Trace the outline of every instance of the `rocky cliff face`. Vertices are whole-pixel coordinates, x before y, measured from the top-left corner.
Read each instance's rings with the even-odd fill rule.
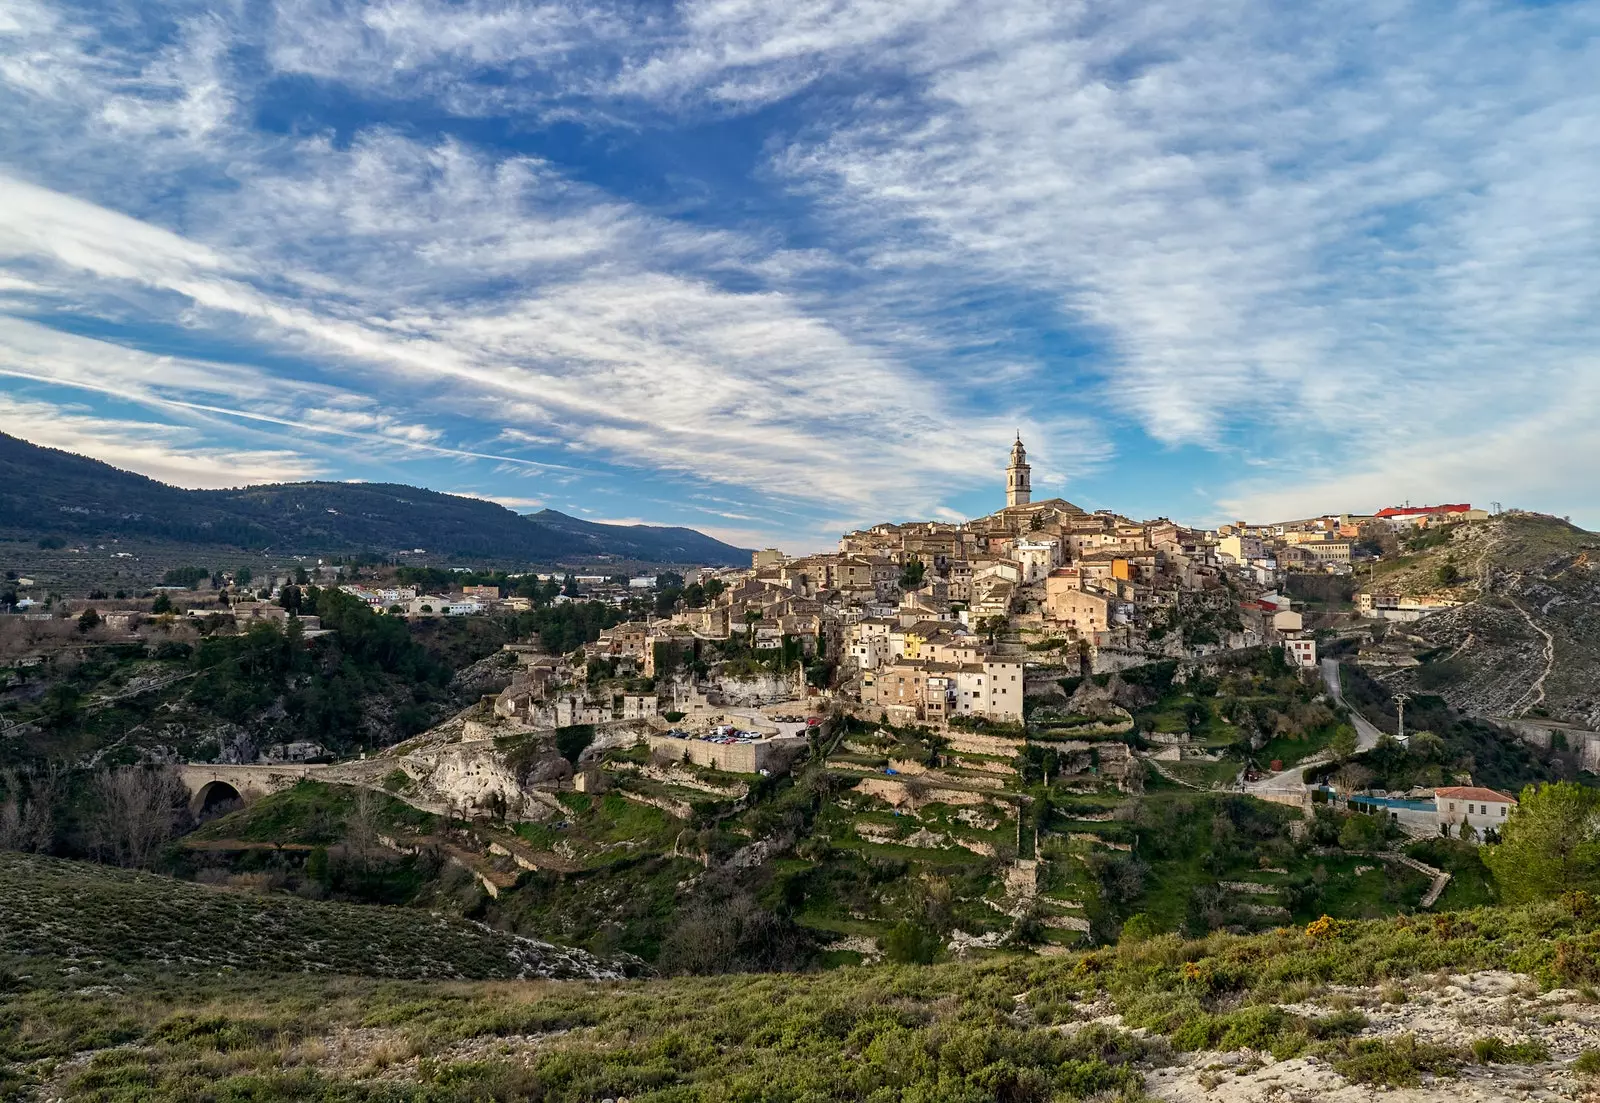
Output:
[[[1451,541],[1417,560],[1394,583],[1399,592],[1437,580],[1439,569],[1452,564],[1463,574],[1458,588],[1467,603],[1407,626],[1407,633],[1418,638],[1422,665],[1386,677],[1391,688],[1441,695],[1460,711],[1483,716],[1541,715],[1587,728],[1600,727],[1600,534],[1586,532],[1553,517],[1509,513],[1482,525],[1466,526]],[[1381,579],[1377,589],[1391,584]]]

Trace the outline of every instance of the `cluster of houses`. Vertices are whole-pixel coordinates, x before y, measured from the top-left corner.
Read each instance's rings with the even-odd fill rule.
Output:
[[[1216,532],[1216,549],[1220,559],[1263,584],[1270,584],[1286,570],[1319,571],[1336,574],[1349,574],[1357,542],[1376,526],[1399,532],[1486,519],[1489,513],[1462,503],[1437,506],[1405,506],[1384,508],[1373,514],[1339,514],[1256,526],[1242,522],[1220,526]]]
[[[1054,662],[1078,663],[1085,673],[1112,670],[1157,658],[1271,643],[1283,645],[1292,662],[1309,667],[1317,663],[1316,645],[1289,599],[1275,590],[1288,568],[1261,569],[1247,554],[1267,545],[1259,533],[1225,533],[1187,528],[1164,518],[1140,523],[1107,511],[1089,512],[1061,498],[1033,501],[1027,452],[1019,439],[1011,449],[1004,508],[973,521],[882,524],[843,535],[835,552],[791,557],[771,548],[755,552],[749,569],[700,572],[723,583],[719,594],[699,608],[681,608],[659,619],[626,622],[601,634],[593,653],[630,662],[644,677],[658,677],[663,658],[682,654],[698,640],[739,641],[759,655],[787,648],[797,668],[820,655],[839,660],[832,692],[873,716],[904,723],[1021,722],[1025,689],[1024,661],[1032,651],[1052,651]],[[1187,642],[1183,633],[1164,629],[1210,609],[1223,629],[1202,645]]]
[[[451,594],[428,594],[411,585],[374,588],[345,584],[338,589],[366,603],[375,611],[416,617],[472,615],[492,611],[525,611],[532,608],[531,600],[520,597],[502,598],[498,587],[490,585],[468,585]]]
[[[901,723],[1021,722],[1028,652],[1052,651],[1057,662],[1077,662],[1085,673],[1113,670],[1158,658],[1202,656],[1216,650],[1279,644],[1292,664],[1309,668],[1318,664],[1317,645],[1291,599],[1279,591],[1292,571],[1348,573],[1355,541],[1365,525],[1446,525],[1483,516],[1466,506],[1399,507],[1368,515],[1335,515],[1270,525],[1230,524],[1213,531],[1186,527],[1163,518],[1141,523],[1105,510],[1090,512],[1060,498],[1033,501],[1027,451],[1019,438],[1010,449],[1004,508],[971,521],[882,524],[843,535],[835,552],[790,557],[775,549],[756,551],[749,569],[698,571],[698,581],[719,580],[721,591],[703,605],[607,629],[590,651],[653,679],[664,673],[661,663],[693,650],[696,641],[738,641],[760,656],[787,648],[796,669],[823,655],[839,660],[831,692],[874,716]],[[1215,628],[1199,641],[1180,627],[1195,616],[1210,616]],[[578,702],[550,705],[565,719],[586,714]],[[408,610],[420,608],[423,597],[400,593]],[[615,582],[596,577],[586,597]],[[604,702],[588,706],[596,716],[612,707]],[[775,694],[803,687],[771,686]],[[385,593],[374,605],[396,603]]]

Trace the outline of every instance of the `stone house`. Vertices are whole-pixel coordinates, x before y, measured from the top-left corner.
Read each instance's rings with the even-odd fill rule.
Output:
[[[1518,803],[1515,797],[1499,791],[1477,786],[1454,786],[1435,789],[1435,813],[1443,833],[1453,837],[1460,837],[1463,821],[1472,827],[1478,841],[1482,840],[1485,829],[1500,830],[1508,820],[1510,812]]]

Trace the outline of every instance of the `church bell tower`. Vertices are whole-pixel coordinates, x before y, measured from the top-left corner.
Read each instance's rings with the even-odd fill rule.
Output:
[[[1019,434],[1012,448],[1007,473],[1007,508],[1030,504],[1031,496],[1031,467],[1027,462],[1025,449]]]

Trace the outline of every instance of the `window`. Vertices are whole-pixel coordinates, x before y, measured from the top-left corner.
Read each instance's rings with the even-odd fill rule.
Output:
[[[1500,815],[1504,818],[1507,814],[1508,806],[1504,805],[1500,805]]]
[[[1449,811],[1454,813],[1455,809],[1455,803],[1450,801],[1449,806]]]

